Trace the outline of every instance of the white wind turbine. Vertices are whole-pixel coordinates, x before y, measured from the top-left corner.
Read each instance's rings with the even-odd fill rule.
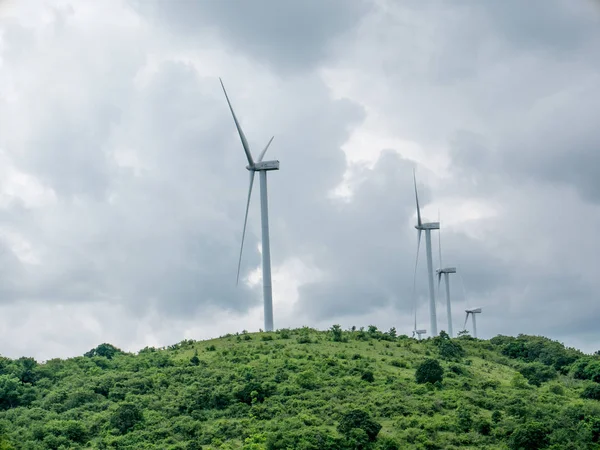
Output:
[[[441,239],[441,227],[438,233],[439,253],[439,260],[440,268],[435,271],[438,277],[438,284],[437,288],[439,297],[439,292],[441,281],[442,275],[444,275],[445,286],[446,290],[446,307],[447,311],[448,331],[449,336],[453,338],[453,333],[452,316],[450,295],[449,274],[457,272],[455,267],[444,267],[442,262]],[[439,215],[439,210],[438,213],[438,223],[440,222]]]
[[[416,201],[417,215],[417,224],[415,227],[418,231],[418,235],[417,256],[415,264],[415,275],[417,270],[418,257],[420,248],[421,232],[425,230],[426,240],[427,266],[428,266],[428,279],[430,299],[429,303],[430,311],[430,324],[431,336],[437,336],[437,327],[436,308],[434,288],[433,268],[431,242],[431,230],[439,230],[439,222],[423,223],[421,219],[415,172],[413,171],[414,184]]]
[[[463,328],[464,330],[470,313],[471,317],[472,315],[473,336],[475,338],[477,338],[476,318],[476,314],[478,314],[482,312],[482,308],[478,307],[480,308],[465,309],[466,315],[465,322]]]
[[[267,171],[274,170],[279,170],[279,161],[275,160],[271,161],[263,161],[263,158],[274,137],[270,139],[266,146],[260,154],[256,162],[253,160],[249,145],[235,114],[225,88],[221,79],[219,78],[222,87],[245,152],[248,160],[248,166],[245,168],[250,172],[249,187],[243,230],[237,274],[237,282],[239,282],[239,278],[243,248],[249,207],[252,191],[255,173],[259,171],[260,181],[261,215],[262,235],[262,274],[264,306],[264,323],[265,331],[273,331],[273,312],[272,295],[271,272],[268,214],[267,179]]]

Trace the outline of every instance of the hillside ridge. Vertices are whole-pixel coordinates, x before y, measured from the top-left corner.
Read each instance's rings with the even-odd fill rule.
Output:
[[[401,449],[600,449],[600,356],[584,353],[540,336],[497,336],[489,340],[476,340],[466,335],[452,339],[446,334],[420,341],[396,333],[395,328],[383,333],[375,327],[345,330],[334,324],[328,332],[305,328],[255,333],[242,332],[204,341],[187,340],[161,349],[147,347],[134,354],[104,343],[79,357],[49,360],[40,365],[32,358],[11,359],[0,357],[0,449],[216,449],[270,450]]]

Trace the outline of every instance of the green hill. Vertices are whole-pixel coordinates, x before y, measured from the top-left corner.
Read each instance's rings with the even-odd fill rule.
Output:
[[[600,448],[600,357],[586,355],[545,338],[529,336],[508,337],[498,336],[488,341],[442,336],[421,342],[370,326],[368,330],[343,331],[337,325],[325,333],[307,328],[266,333],[228,335],[215,340],[196,342],[187,340],[164,349],[146,348],[135,354],[125,353],[106,343],[81,356],[65,360],[55,359],[40,365],[31,358],[0,358],[0,449],[75,449],[79,448],[156,449],[332,450],[337,449],[591,449]]]

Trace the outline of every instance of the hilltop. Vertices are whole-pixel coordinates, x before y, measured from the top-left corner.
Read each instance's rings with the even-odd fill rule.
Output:
[[[371,326],[366,330],[343,331],[336,325],[326,332],[306,328],[265,333],[243,333],[200,342],[186,340],[163,349],[145,348],[136,354],[126,353],[109,344],[102,344],[82,356],[65,360],[55,359],[39,364],[31,358],[0,358],[0,449],[219,449],[270,450],[401,449],[600,449],[600,357],[587,355],[545,338],[520,335],[516,337],[498,336],[486,342],[465,336],[451,340],[443,332],[440,337],[419,341]]]

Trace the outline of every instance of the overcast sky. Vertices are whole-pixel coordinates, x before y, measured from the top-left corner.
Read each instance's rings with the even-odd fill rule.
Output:
[[[267,158],[280,160],[280,171],[268,173],[275,327],[376,326],[411,335],[413,319],[413,271],[417,237],[412,172],[416,168],[424,219],[435,221],[440,209],[444,265],[457,266],[459,274],[451,277],[455,331],[462,329],[465,307],[482,306],[477,332],[486,339],[498,334],[541,334],[591,352],[600,348],[600,295],[600,5],[592,0],[477,1],[313,0],[296,1],[122,0],[0,0],[0,354],[12,357],[28,355],[41,359],[79,355],[105,341],[130,351],[247,330],[256,331],[263,326],[258,188],[252,199],[240,287],[234,285],[248,183],[247,162],[217,78],[222,77],[255,156],[274,134]],[[429,329],[425,255],[422,245],[417,282],[418,326]],[[443,299],[438,300],[438,329],[447,329]],[[434,232],[434,265],[438,267],[437,236]]]

